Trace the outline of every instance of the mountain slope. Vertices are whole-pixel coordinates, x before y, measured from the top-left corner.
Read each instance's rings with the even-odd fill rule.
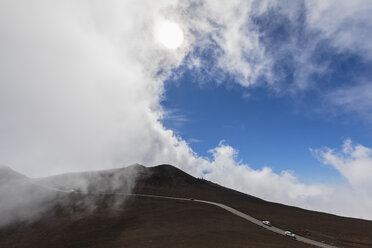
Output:
[[[17,172],[6,166],[2,165],[0,165],[0,183],[6,183],[4,182],[15,181],[26,180],[29,179],[25,176]]]
[[[0,228],[8,225],[12,223],[18,223],[26,220],[28,221],[32,221],[42,215],[56,202],[58,202],[57,197],[58,193],[35,184],[33,180],[5,166],[0,166]]]
[[[222,203],[259,219],[269,219],[274,225],[313,239],[342,247],[372,247],[372,222],[357,219],[341,217],[268,202],[218,185],[202,179],[197,179],[170,165],[162,165],[148,168],[138,165],[127,168],[103,171],[66,174],[38,180],[39,183],[70,189],[81,187],[92,194],[68,193],[58,196],[53,206],[36,221],[32,223],[20,223],[0,228],[0,247],[308,247],[307,245],[297,242],[280,235],[275,234],[216,207],[192,201],[180,201],[133,196],[94,194],[98,192],[128,192],[200,199]]]
[[[104,192],[108,193],[113,192],[131,192],[131,191],[135,185],[137,177],[145,173],[146,169],[144,166],[137,164],[123,168],[107,170],[72,173],[63,174],[49,177],[45,178],[36,179],[35,181],[40,184],[66,190],[77,189],[87,192]]]
[[[359,219],[342,217],[330,214],[322,213],[265,201],[258,198],[241,193],[204,180],[198,179],[198,183],[194,183],[186,185],[179,183],[157,186],[152,177],[143,177],[138,180],[135,190],[136,193],[146,193],[151,194],[201,199],[221,203],[227,205],[261,220],[270,220],[274,225],[312,239],[343,247],[372,247],[372,221]],[[149,168],[150,170],[159,171],[158,168],[165,167],[173,167],[169,165],[162,165],[157,167]]]

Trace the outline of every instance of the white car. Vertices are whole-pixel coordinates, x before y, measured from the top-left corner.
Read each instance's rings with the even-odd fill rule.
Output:
[[[294,239],[296,238],[295,234],[289,231],[285,231],[285,235]]]
[[[264,220],[266,221],[262,221],[263,224],[270,227],[273,225],[269,222],[271,221]]]

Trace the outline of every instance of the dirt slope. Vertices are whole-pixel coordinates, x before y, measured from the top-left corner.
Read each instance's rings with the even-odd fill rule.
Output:
[[[229,189],[220,186],[208,181],[197,179],[193,183],[173,182],[166,182],[166,180],[158,180],[162,177],[167,177],[167,171],[179,169],[169,165],[160,165],[160,166],[149,168],[150,175],[156,175],[155,177],[143,175],[137,182],[137,186],[134,192],[143,193],[159,194],[189,198],[190,197],[222,203],[262,220],[268,219],[275,225],[284,229],[289,230],[312,239],[343,247],[372,247],[372,221],[368,221],[354,218],[347,218],[329,214],[317,212],[270,202]],[[194,180],[192,177],[186,180]],[[181,171],[176,173],[185,173]]]
[[[303,244],[265,230],[216,207],[190,201],[179,201],[149,198],[99,195],[88,195],[71,193],[59,195],[50,211],[44,213],[40,219],[31,223],[19,222],[0,228],[0,247],[147,247],[309,247]],[[164,165],[148,168],[137,165],[129,169],[133,173],[126,177],[125,169],[85,173],[66,174],[41,180],[38,182],[66,188],[83,186],[92,192],[103,191],[128,192],[130,186],[135,193],[163,195],[201,199],[223,203],[260,219],[268,219],[275,225],[313,239],[342,247],[372,247],[372,222],[356,219],[340,217],[267,202],[257,198],[228,189],[204,180],[197,179],[170,165]],[[136,179],[136,184],[132,186],[132,180]],[[84,183],[79,185],[82,177]]]

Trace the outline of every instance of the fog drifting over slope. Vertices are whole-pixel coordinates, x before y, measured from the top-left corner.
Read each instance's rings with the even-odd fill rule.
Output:
[[[164,96],[164,80],[173,74],[172,70],[184,63],[196,69],[204,65],[197,55],[186,57],[196,47],[215,47],[218,52],[215,66],[209,73],[214,74],[220,69],[237,77],[237,82],[245,87],[260,84],[260,78],[265,78],[269,87],[276,91],[283,91],[272,68],[276,61],[280,60],[281,53],[270,53],[259,39],[259,33],[250,19],[252,15],[260,15],[278,7],[275,2],[267,1],[150,1],[37,1],[1,1],[0,6],[0,162],[29,176],[42,176],[72,171],[79,171],[120,167],[135,163],[150,165],[165,163],[172,164],[192,174],[265,199],[338,214],[372,219],[372,185],[367,183],[362,187],[354,183],[370,172],[372,157],[370,149],[359,145],[354,147],[347,140],[341,153],[323,149],[317,153],[321,161],[334,167],[347,179],[348,183],[340,186],[302,183],[289,172],[275,173],[269,168],[255,170],[237,159],[237,150],[223,142],[211,149],[213,160],[204,158],[193,152],[184,140],[162,125],[165,112],[159,103]],[[334,1],[306,1],[302,4],[292,3],[289,8],[278,8],[290,21],[295,19],[299,8],[305,8],[309,16],[307,28],[319,31],[314,40],[326,37],[336,48],[354,51],[358,45],[362,48],[367,59],[372,53],[372,47],[358,36],[359,31],[347,26],[341,30],[341,24],[346,18],[358,23],[371,21],[365,10],[372,7],[365,3],[350,7],[346,0],[334,10]],[[185,32],[186,43],[175,52],[163,50],[153,39],[153,26],[162,19],[171,19],[179,22]],[[293,93],[307,88],[312,83],[307,79],[314,73],[323,73],[327,65],[315,65],[309,59],[314,47],[309,45],[296,58],[296,80],[288,89]],[[282,52],[297,54],[299,48],[296,42],[283,48]],[[329,20],[322,15],[324,11],[335,17]],[[331,99],[331,104],[343,105]]]

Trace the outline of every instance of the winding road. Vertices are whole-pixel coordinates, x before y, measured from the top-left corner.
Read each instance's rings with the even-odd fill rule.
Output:
[[[101,195],[119,195],[128,196],[147,197],[163,199],[174,200],[186,201],[193,202],[197,202],[211,205],[216,206],[253,223],[275,233],[285,236],[285,230],[279,228],[274,226],[269,227],[265,225],[259,220],[253,217],[239,211],[226,205],[214,202],[194,199],[190,198],[184,198],[164,196],[155,195],[139,194],[112,193],[95,193]],[[329,245],[310,239],[306,238],[302,236],[296,234],[296,239],[293,241],[299,241],[313,246],[325,248],[335,248],[337,247]],[[79,192],[85,194],[91,194],[93,193]]]
[[[184,198],[164,196],[143,194],[116,193],[93,193],[80,191],[68,190],[63,190],[50,187],[44,185],[43,187],[56,191],[60,192],[69,193],[89,195],[114,195],[131,196],[153,198],[172,200],[175,200],[202,203],[212,205],[223,209],[231,213],[251,222],[268,230],[276,233],[285,236],[285,230],[279,228],[274,226],[267,226],[262,223],[262,221],[255,218],[239,211],[226,205],[219,203],[209,201],[201,200],[190,198]],[[325,248],[335,248],[337,247],[320,242],[310,239],[304,237],[296,234],[296,239],[293,239],[293,241],[297,241],[305,243],[313,246]]]

